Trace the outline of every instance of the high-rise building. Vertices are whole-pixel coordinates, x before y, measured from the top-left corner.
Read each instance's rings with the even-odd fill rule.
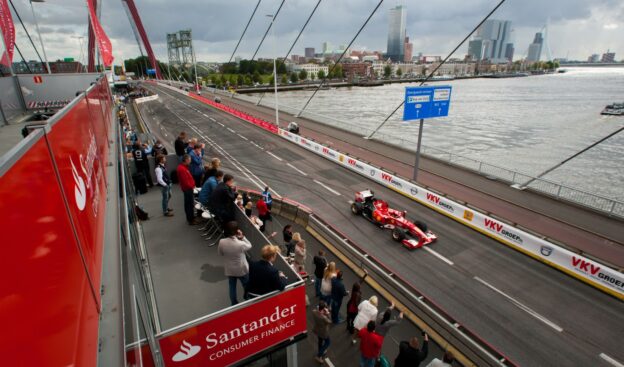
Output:
[[[404,48],[404,57],[403,61],[406,62],[410,62],[412,61],[413,51],[413,44],[409,41],[409,37],[405,37]]]
[[[308,58],[314,58],[315,56],[315,48],[308,47],[306,48],[305,49],[305,57]]]
[[[608,50],[607,52],[602,54],[602,57],[600,61],[603,63],[611,63],[615,62],[615,53]]]
[[[542,48],[544,41],[543,37],[541,32],[537,32],[539,33],[536,33],[533,41],[534,42],[529,45],[528,52],[527,61],[531,62],[535,62],[540,61],[541,56]]]
[[[406,35],[406,7],[399,5],[389,10],[389,24],[386,57],[391,59],[394,62],[402,62],[404,59],[404,42]]]
[[[322,47],[322,53],[325,55],[330,54],[333,52],[331,43],[327,42],[323,42]]]
[[[469,54],[473,60],[487,60],[493,63],[502,63],[512,61],[514,50],[513,44],[510,40],[513,22],[491,19],[483,23],[483,25],[478,29],[474,39],[469,42]]]
[[[593,54],[589,56],[587,62],[590,63],[595,63],[599,62],[600,58],[600,55],[596,54]]]

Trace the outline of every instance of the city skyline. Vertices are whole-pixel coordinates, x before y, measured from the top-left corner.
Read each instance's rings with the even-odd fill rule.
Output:
[[[607,0],[598,0],[593,2],[557,0],[544,4],[536,0],[529,0],[522,3],[506,3],[492,17],[496,19],[507,19],[513,22],[516,59],[525,58],[533,38],[550,16],[548,40],[554,58],[567,56],[571,59],[584,60],[593,53],[601,54],[609,50],[621,55],[624,49],[624,28],[620,26],[624,3]],[[157,57],[166,61],[166,34],[189,28],[193,28],[194,44],[199,60],[227,62],[252,10],[248,3],[241,0],[233,0],[228,2],[208,1],[199,5],[191,0],[181,0],[175,6],[188,10],[184,14],[171,12],[170,5],[137,0],[137,4]],[[468,5],[456,0],[446,0],[434,7],[426,4],[410,3],[406,17],[406,27],[413,45],[413,54],[446,55],[496,3],[492,1],[479,0]],[[82,0],[50,0],[34,5],[50,61],[71,56],[80,61],[81,40],[86,34],[86,13]],[[303,54],[303,48],[312,46],[318,49],[323,40],[330,40],[335,44],[347,44],[378,2],[369,0],[350,0],[334,4],[322,3],[295,48],[297,54]],[[102,2],[102,23],[112,42],[116,60],[132,58],[140,54],[125,12],[119,2]],[[277,56],[283,57],[312,9],[315,2],[303,0],[292,0],[286,3],[276,21],[275,32]],[[387,51],[388,12],[395,4],[382,5],[354,43],[353,49]],[[236,55],[242,58],[250,58],[269,24],[265,17],[256,15]],[[16,26],[17,42],[26,59],[38,59],[22,29]],[[14,2],[32,36],[36,37],[30,9],[21,2]],[[257,14],[273,14],[280,3],[276,1],[263,1]],[[269,35],[259,53],[259,57],[273,57],[273,38]],[[467,54],[467,43],[453,56],[460,58]]]
[[[388,11],[388,34],[386,52],[386,57],[391,59],[394,62],[404,61],[405,52],[404,45],[406,34],[406,7],[398,4],[396,7],[392,8]]]

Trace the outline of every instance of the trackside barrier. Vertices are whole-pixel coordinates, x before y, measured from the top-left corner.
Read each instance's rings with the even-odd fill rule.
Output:
[[[396,272],[368,253],[317,215],[310,209],[294,201],[284,198],[274,198],[271,212],[301,225],[330,251],[344,262],[359,276],[364,269],[369,272],[368,282],[375,288],[377,284],[383,288],[377,290],[386,298],[392,297],[396,299],[401,309],[406,310],[406,315],[420,328],[426,330],[437,343],[442,346],[450,345],[458,361],[467,366],[516,366],[513,362],[451,316]],[[254,190],[246,190],[254,201],[261,197],[261,193]]]
[[[624,274],[614,269],[531,234],[493,217],[472,209],[424,188],[408,180],[374,166],[309,139],[275,127],[269,129],[257,123],[258,119],[242,113],[233,114],[234,109],[227,106],[227,109],[220,109],[271,132],[277,131],[278,135],[291,142],[397,192],[521,252],[620,299],[624,300]],[[184,93],[194,99],[212,105],[216,103],[193,93]]]

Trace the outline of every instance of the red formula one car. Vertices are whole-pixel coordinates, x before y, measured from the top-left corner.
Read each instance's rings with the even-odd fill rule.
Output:
[[[406,217],[406,212],[389,208],[387,202],[375,198],[373,192],[368,190],[355,193],[355,200],[351,205],[351,210],[353,214],[360,215],[384,229],[392,229],[392,239],[401,243],[406,247],[410,249],[416,249],[433,242],[437,239],[437,236],[427,229],[426,224],[419,221],[411,222]]]

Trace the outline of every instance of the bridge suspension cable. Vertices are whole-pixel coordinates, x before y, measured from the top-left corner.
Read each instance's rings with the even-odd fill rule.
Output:
[[[255,58],[265,39],[267,35],[271,29],[273,25],[285,2],[285,0],[282,0],[275,14],[273,15],[272,20],[263,36],[250,61],[253,61]]]
[[[420,83],[421,86],[428,81],[443,64],[462,46],[483,23],[507,0],[501,0],[472,30],[444,59],[433,71],[429,73],[427,77]],[[373,132],[364,139],[371,139],[386,123],[404,104],[405,102],[403,99],[400,104],[393,110]]]
[[[254,17],[257,10],[262,0],[258,0],[258,1],[241,35],[236,45],[232,54],[229,59],[228,64],[231,62],[243,38],[251,22]]]

